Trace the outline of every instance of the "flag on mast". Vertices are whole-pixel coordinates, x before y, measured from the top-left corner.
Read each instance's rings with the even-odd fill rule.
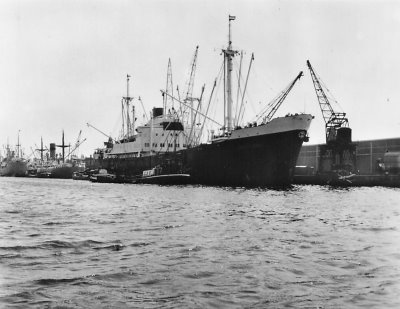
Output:
[[[236,16],[233,16],[229,15],[229,21],[237,19],[236,18]]]

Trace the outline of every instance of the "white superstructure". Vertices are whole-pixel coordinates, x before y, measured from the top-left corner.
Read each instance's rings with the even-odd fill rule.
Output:
[[[176,151],[184,149],[187,147],[186,143],[186,139],[182,124],[171,115],[161,115],[153,118],[144,125],[136,128],[137,134],[133,136],[127,141],[116,142],[110,150],[104,154],[104,158],[120,157],[139,157],[159,153]]]

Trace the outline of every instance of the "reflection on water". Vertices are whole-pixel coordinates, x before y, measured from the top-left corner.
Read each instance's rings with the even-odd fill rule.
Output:
[[[313,186],[296,186],[283,190],[203,187],[199,186],[167,187],[143,185],[95,184],[82,181],[18,178],[0,178],[0,302],[2,306],[84,308],[112,307],[125,308],[185,308],[224,307],[279,308],[284,307],[307,308],[346,308],[350,307],[397,308],[400,303],[400,189],[362,188],[341,189]]]

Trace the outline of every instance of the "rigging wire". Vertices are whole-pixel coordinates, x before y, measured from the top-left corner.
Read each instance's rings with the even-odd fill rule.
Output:
[[[248,81],[249,80],[250,72],[252,65],[252,64],[254,60],[254,53],[252,53],[252,54],[248,70],[246,78],[245,87],[244,85],[243,93],[242,97],[241,104],[239,111],[239,119],[243,119],[244,113],[244,109],[243,111],[243,115],[242,112],[242,108],[244,108],[244,97],[246,93]],[[242,115],[242,117],[241,118],[241,113]]]
[[[214,97],[210,105],[211,107],[210,115],[212,115],[212,117],[210,118],[216,119],[217,117],[218,110],[219,104],[217,104],[215,103],[219,100],[218,96],[214,96]],[[223,74],[224,66],[224,62],[223,60],[218,74],[216,80],[217,80],[217,84],[216,88],[215,93],[218,93],[220,90],[221,86],[223,83]],[[211,130],[213,126],[212,126],[210,121],[207,121],[207,128],[209,128]]]

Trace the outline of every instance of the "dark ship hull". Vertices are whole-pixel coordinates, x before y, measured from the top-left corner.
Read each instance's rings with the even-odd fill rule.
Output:
[[[268,186],[289,185],[292,181],[295,166],[303,140],[299,138],[300,130],[289,132],[272,134],[268,135],[251,137],[244,139],[229,140],[221,143],[200,145],[200,146],[187,151],[188,172],[196,183],[208,185],[229,186]]]
[[[36,177],[41,178],[48,178],[67,179],[72,179],[73,173],[79,171],[79,167],[75,166],[65,166],[62,165],[58,166],[37,170]]]
[[[72,177],[73,173],[78,171],[79,169],[78,167],[74,166],[59,166],[61,167],[57,167],[52,170],[49,177],[51,178],[66,179],[72,179]]]
[[[158,166],[162,167],[164,173],[185,173],[190,175],[191,183],[207,185],[224,186],[277,186],[291,184],[297,159],[304,139],[304,130],[299,129],[290,131],[249,137],[237,139],[230,139],[210,144],[203,144],[189,149],[143,157],[103,159],[102,165],[109,171],[126,178],[139,177],[143,171]]]

